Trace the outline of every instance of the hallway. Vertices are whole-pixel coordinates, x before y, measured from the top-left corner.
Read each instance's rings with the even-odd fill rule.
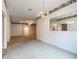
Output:
[[[76,59],[76,55],[73,54],[62,50],[53,46],[51,46],[47,44],[37,40],[32,40],[28,41],[20,42],[8,47],[7,50],[7,54],[2,58],[5,59]]]
[[[3,59],[77,59],[77,0],[45,0],[3,0],[2,3],[3,3],[2,6],[2,24],[3,28],[2,35],[3,35],[2,40],[2,49]]]

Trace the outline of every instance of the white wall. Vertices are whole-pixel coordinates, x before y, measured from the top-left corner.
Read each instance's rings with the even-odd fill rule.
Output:
[[[77,34],[76,31],[50,31],[50,18],[56,17],[64,14],[72,11],[76,10],[76,3],[72,4],[55,12],[48,16],[40,19],[39,20],[38,19],[36,23],[37,25],[36,29],[37,27],[37,39],[48,43],[49,44],[53,45],[60,48],[71,52],[76,53],[76,41],[77,37],[76,39]]]
[[[4,13],[4,43],[3,41],[4,46],[1,48],[6,49],[7,47],[7,42],[10,41],[11,34],[10,33],[10,24],[11,26],[9,15],[7,12],[6,6],[5,5],[4,0],[2,0],[2,10]],[[3,20],[3,19],[2,18],[2,20]]]
[[[11,36],[19,36],[23,35],[22,30],[22,24],[11,24]]]

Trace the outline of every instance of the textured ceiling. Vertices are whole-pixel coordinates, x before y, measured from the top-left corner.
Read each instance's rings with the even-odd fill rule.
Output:
[[[70,0],[44,0],[44,10],[43,7],[43,0],[5,0],[6,2],[8,12],[10,16],[12,22],[24,21],[29,20],[35,20],[37,17],[38,13],[42,11],[45,12],[49,11],[50,10],[55,8],[56,7],[57,7],[62,4]],[[29,9],[33,9],[31,11],[27,10]]]

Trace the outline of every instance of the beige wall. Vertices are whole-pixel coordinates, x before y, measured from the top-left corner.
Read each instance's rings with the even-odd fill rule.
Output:
[[[11,27],[11,36],[27,36],[31,37],[32,36],[36,36],[36,25],[35,24],[31,25],[19,24],[12,24]],[[25,29],[26,26],[28,29]]]
[[[22,34],[22,24],[11,24],[11,36],[21,36]]]

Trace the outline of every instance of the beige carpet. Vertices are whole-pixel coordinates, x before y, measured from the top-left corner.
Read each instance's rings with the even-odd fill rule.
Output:
[[[55,47],[49,45],[41,42],[40,41],[32,40],[30,41],[28,41],[22,42],[9,46],[7,50],[7,54],[2,58],[5,59],[77,59],[75,54],[73,54],[69,52],[64,51]]]

